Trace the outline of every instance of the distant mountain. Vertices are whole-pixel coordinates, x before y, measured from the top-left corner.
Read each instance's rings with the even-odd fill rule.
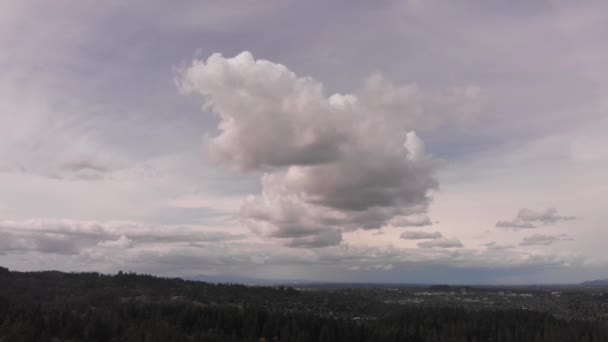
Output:
[[[211,283],[230,283],[234,284],[255,285],[285,285],[306,284],[310,282],[303,280],[286,280],[268,279],[252,278],[235,276],[225,275],[196,275],[198,276],[186,277],[183,279],[190,280],[199,281]]]
[[[600,279],[596,280],[582,282],[580,285],[582,286],[593,287],[608,287],[608,279]]]
[[[187,277],[184,279],[190,280],[201,281],[211,283],[225,283],[248,284],[269,284],[273,282],[264,279],[260,279],[241,277],[236,276],[214,275],[196,275],[198,276]]]

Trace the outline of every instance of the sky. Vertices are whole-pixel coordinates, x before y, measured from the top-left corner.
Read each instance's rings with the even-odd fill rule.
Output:
[[[608,4],[602,1],[575,2],[554,0],[526,1],[353,0],[311,1],[112,1],[94,2],[9,0],[0,2],[0,264],[14,270],[131,271],[167,276],[219,276],[261,279],[345,282],[461,283],[481,284],[568,283],[607,277],[608,168],[608,46],[604,42],[608,27]]]

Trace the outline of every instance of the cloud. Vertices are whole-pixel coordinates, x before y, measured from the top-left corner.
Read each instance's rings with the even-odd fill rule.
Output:
[[[438,239],[443,237],[441,233],[440,232],[436,232],[432,233],[430,232],[416,231],[405,231],[407,232],[403,232],[400,236],[401,239],[411,240],[428,239]]]
[[[436,94],[425,94],[413,85],[397,86],[380,75],[373,75],[362,88],[351,94],[325,95],[323,85],[310,77],[300,77],[283,65],[264,60],[255,60],[251,53],[244,52],[232,58],[226,58],[219,54],[213,54],[206,60],[196,60],[180,73],[179,86],[184,93],[202,95],[205,109],[219,115],[219,135],[209,138],[209,146],[216,161],[237,170],[247,172],[263,172],[261,196],[248,196],[241,208],[241,219],[250,230],[261,237],[285,239],[285,244],[293,246],[317,246],[319,242],[339,244],[336,230],[378,229],[390,223],[419,226],[431,224],[426,212],[431,200],[429,192],[439,186],[434,174],[438,162],[426,154],[424,143],[413,130],[433,127],[452,119],[443,111],[456,103],[476,102],[480,94],[476,87]],[[312,245],[301,241],[315,241]]]
[[[551,208],[533,209],[523,208],[519,210],[516,218],[509,221],[501,220],[496,223],[496,227],[501,228],[526,229],[531,228],[536,228],[535,223],[544,224],[553,224],[559,221],[574,220],[577,218],[573,216],[560,216],[555,208]]]
[[[101,247],[114,248],[128,248],[132,247],[133,243],[133,241],[124,235],[122,235],[116,240],[110,240],[99,242],[97,245]]]
[[[214,54],[205,61],[197,60],[182,75],[181,88],[184,92],[200,94],[205,97],[205,109],[211,110],[220,116],[220,135],[212,139],[212,145],[217,158],[236,169],[249,170],[295,165],[312,165],[331,161],[339,155],[340,145],[346,142],[350,133],[341,121],[343,117],[332,113],[330,105],[322,93],[322,85],[311,78],[299,78],[284,66],[263,60],[255,61],[250,52],[244,52],[233,58],[225,58],[219,54]]]
[[[435,239],[421,242],[417,244],[418,247],[423,248],[460,248],[464,247],[463,245],[458,239],[454,238],[446,238],[442,237],[442,238]]]
[[[395,265],[391,264],[375,264],[377,265],[363,266],[365,267],[357,266],[358,265],[348,267],[347,270],[352,271],[372,271],[376,270],[385,271],[389,271],[393,269]]]
[[[496,223],[496,227],[501,228],[526,229],[533,228],[537,227],[536,226],[529,222],[525,222],[519,219],[513,219],[515,220],[507,221],[499,221]]]
[[[399,216],[394,218],[390,221],[390,225],[394,227],[403,227],[418,226],[416,227],[432,225],[430,218],[426,215],[417,214],[419,215],[403,216]]]
[[[554,235],[549,235],[537,234],[532,236],[524,237],[520,244],[518,245],[522,246],[546,246],[551,245],[559,241],[566,240],[572,240],[570,237],[564,234],[558,236]]]
[[[517,213],[517,218],[523,221],[530,222],[540,222],[545,224],[549,224],[554,223],[558,221],[565,220],[573,220],[577,218],[573,216],[562,216],[558,215],[557,210],[554,208],[533,209],[523,208]]]
[[[510,245],[501,245],[496,242],[496,241],[493,241],[480,245],[485,247],[489,250],[498,250],[496,251],[512,249],[514,246]]]
[[[331,230],[325,230],[316,235],[307,236],[291,239],[286,245],[290,247],[307,248],[317,248],[331,246],[340,244],[342,240],[342,232],[336,228]]]
[[[199,232],[196,236],[196,240],[200,242],[215,242],[230,241],[234,241],[243,240],[247,238],[247,234],[238,234],[222,232]]]
[[[106,178],[108,174],[112,171],[111,167],[96,160],[84,158],[77,159],[74,159],[61,163],[48,173],[51,178],[61,179],[78,180],[98,180]]]
[[[73,255],[79,253],[80,247],[77,242],[65,235],[52,233],[35,233],[27,232],[20,234],[16,234],[9,232],[0,230],[0,253],[5,253],[10,252],[14,253],[35,252],[48,253],[64,255]]]
[[[119,269],[173,276],[189,276],[201,274],[233,274],[251,277],[276,279],[343,280],[369,281],[369,272],[381,272],[387,276],[386,281],[412,281],[412,279],[441,281],[447,272],[479,272],[471,276],[486,275],[490,270],[498,275],[515,271],[524,272],[529,269],[542,270],[560,268],[581,263],[583,259],[575,255],[533,252],[522,250],[511,250],[498,253],[465,249],[448,248],[444,243],[441,248],[400,248],[393,246],[376,246],[354,245],[344,241],[341,245],[322,248],[311,248],[304,246],[299,249],[278,245],[270,241],[241,240],[206,243],[187,243],[180,239],[157,241],[131,237],[137,231],[132,227],[124,230],[122,234],[111,238],[94,238],[84,244],[81,236],[74,234],[63,236],[52,240],[71,241],[74,248],[62,248],[55,244],[52,258],[48,256],[50,247],[37,247],[30,241],[38,236],[61,236],[55,233],[39,233],[35,230],[25,238],[25,233],[6,240],[6,231],[0,231],[0,250],[8,253],[7,258],[24,258],[24,253],[30,261],[35,258],[39,261],[36,267],[76,271],[95,269],[105,272],[115,272]],[[152,234],[153,230],[175,228],[157,226],[145,234]],[[16,248],[6,249],[7,243],[11,243]],[[416,274],[414,279],[412,274],[404,276],[404,272]]]
[[[46,253],[63,254],[75,254],[81,249],[93,246],[113,248],[127,248],[136,244],[146,245],[169,244],[173,243],[194,245],[243,240],[248,235],[219,231],[211,231],[206,227],[199,227],[164,225],[153,225],[140,222],[121,221],[107,222],[85,221],[61,219],[33,219],[21,221],[7,220],[0,221],[0,236],[4,242],[0,245],[4,250],[17,251],[38,251]]]
[[[22,173],[26,172],[26,171],[25,167],[15,162],[10,162],[6,160],[2,160],[1,162],[0,160],[0,173]]]

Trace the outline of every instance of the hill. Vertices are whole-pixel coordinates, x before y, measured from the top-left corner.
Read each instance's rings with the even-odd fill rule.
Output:
[[[559,342],[608,341],[608,330],[600,322],[567,321],[557,319],[546,313],[518,310],[468,310],[462,307],[426,307],[389,304],[347,290],[303,291],[284,286],[267,287],[209,283],[120,272],[114,276],[97,273],[15,272],[0,268],[0,341],[235,341],[260,341],[262,337],[267,341],[299,342],[314,341],[404,341],[421,342],[502,341],[506,342],[545,341]]]

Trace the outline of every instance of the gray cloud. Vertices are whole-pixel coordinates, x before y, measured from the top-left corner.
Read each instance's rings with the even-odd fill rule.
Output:
[[[417,244],[418,247],[423,248],[460,248],[464,247],[463,245],[458,239],[454,238],[446,238],[442,237],[442,238],[435,239],[421,242]]]
[[[154,244],[173,243],[202,244],[244,240],[248,235],[217,231],[210,231],[205,228],[183,226],[159,225],[153,225],[136,222],[103,222],[68,220],[46,219],[38,219],[34,220],[14,221],[0,221],[0,232],[3,242],[0,247],[8,251],[36,251],[59,254],[75,254],[81,249],[93,246],[119,248],[126,248],[138,244]]]
[[[76,172],[84,170],[89,170],[101,173],[105,173],[109,171],[109,168],[101,163],[90,160],[83,159],[81,160],[75,160],[67,162],[62,163],[59,167],[59,169],[69,171]]]
[[[485,247],[489,250],[494,250],[498,251],[502,250],[506,250],[514,248],[514,246],[510,245],[504,245],[498,244],[496,241],[493,241],[480,245]]]
[[[20,234],[16,234],[0,230],[0,253],[8,253],[6,252],[21,253],[31,251],[46,253],[70,255],[77,254],[82,246],[79,246],[77,241],[65,235],[52,233],[35,233],[27,232]]]
[[[504,228],[523,229],[535,228],[537,227],[533,224],[529,222],[525,222],[519,219],[515,219],[510,221],[504,221],[504,220],[496,222],[496,227],[500,228]]]
[[[197,234],[197,240],[203,242],[213,242],[230,241],[234,241],[243,240],[247,238],[247,234],[238,234],[222,232],[201,232]]]
[[[443,237],[441,233],[439,232],[433,232],[435,233],[430,232],[416,231],[405,231],[407,232],[403,232],[400,236],[401,239],[411,240],[428,239],[438,239]]]
[[[560,235],[550,235],[536,234],[531,236],[525,237],[522,240],[519,245],[522,246],[546,246],[551,245],[559,241],[566,240],[571,240],[571,238],[564,234]]]
[[[4,160],[0,162],[0,173],[22,173],[26,172],[26,171],[25,167],[15,162],[11,162]]]
[[[398,86],[379,75],[372,76],[363,88],[352,94],[336,94],[326,97],[322,84],[309,77],[300,77],[282,65],[263,60],[255,60],[249,52],[244,52],[233,58],[225,58],[217,53],[205,60],[196,60],[181,73],[180,87],[186,94],[199,94],[204,98],[205,108],[219,115],[221,121],[219,125],[220,134],[210,139],[210,145],[217,161],[240,171],[265,171],[262,181],[262,196],[249,196],[241,208],[242,221],[255,233],[264,237],[288,239],[293,238],[338,243],[342,240],[321,238],[325,231],[367,229],[377,229],[388,224],[423,226],[430,224],[430,219],[424,215],[430,202],[429,191],[438,187],[434,174],[437,162],[426,155],[423,141],[411,130],[437,124],[443,120],[435,116],[439,107],[452,105],[455,101],[464,103],[478,101],[479,90],[470,88],[445,94],[424,94],[416,86]],[[288,246],[302,245],[299,240],[287,241]]]
[[[577,218],[573,216],[560,216],[555,208],[547,208],[537,209],[521,208],[519,211],[515,219],[508,221],[501,220],[496,223],[496,227],[501,228],[523,229],[536,228],[536,223],[541,224],[553,224],[559,221],[575,220]]]
[[[538,271],[543,269],[560,268],[581,263],[581,257],[543,253],[528,253],[524,251],[505,251],[501,253],[460,249],[440,248],[421,248],[411,249],[388,246],[357,246],[346,243],[321,249],[295,249],[268,243],[241,242],[232,244],[211,244],[205,248],[190,248],[186,246],[166,246],[162,252],[146,249],[141,250],[131,249],[132,255],[113,255],[112,260],[105,260],[125,269],[151,271],[174,275],[176,269],[191,274],[207,273],[248,275],[247,276],[295,279],[303,275],[310,279],[342,279],[363,280],[374,270],[385,272],[394,271],[388,279],[403,281],[411,281],[413,275],[409,274],[404,277],[403,272],[413,271],[418,278],[420,272],[434,270],[418,279],[423,279],[440,271],[460,270],[460,272],[472,271],[468,281],[488,272],[509,273],[515,270],[522,272],[526,269]],[[445,281],[445,274],[437,277],[438,281]]]
[[[556,235],[552,235],[536,234],[530,236],[524,237],[522,241],[518,244],[521,246],[548,246],[553,244],[559,241],[570,241],[573,239],[566,234]]]
[[[348,267],[347,270],[354,271],[371,271],[376,270],[389,271],[393,269],[394,268],[394,264],[374,264],[376,265],[364,266],[362,267],[357,265]]]
[[[410,216],[399,216],[394,218],[390,221],[390,225],[394,227],[419,227],[431,225],[433,224],[430,219],[427,215],[412,215]]]
[[[97,246],[111,248],[128,248],[132,247],[133,243],[133,241],[124,235],[121,235],[118,239],[114,240],[110,240],[102,241],[97,244]]]
[[[307,236],[291,239],[286,245],[290,247],[305,248],[317,248],[337,245],[341,243],[342,239],[342,234],[341,230],[335,229],[331,229],[329,230],[325,230],[316,235]]]
[[[201,244],[186,244],[178,242],[167,242],[160,244],[135,243],[125,234],[124,236],[80,248],[77,254],[57,254],[50,259],[36,250],[20,251],[16,253],[27,252],[30,259],[37,256],[40,261],[37,267],[71,270],[88,270],[94,268],[104,272],[115,272],[119,269],[173,276],[189,276],[201,274],[235,275],[275,279],[343,280],[364,281],[377,271],[385,274],[384,281],[410,281],[414,279],[422,281],[445,281],[445,274],[467,272],[469,281],[496,281],[496,277],[507,274],[553,269],[557,270],[582,263],[583,259],[574,255],[558,255],[547,253],[528,253],[524,251],[505,251],[499,254],[488,251],[478,251],[465,249],[441,248],[398,248],[391,246],[364,246],[345,243],[320,249],[296,249],[277,245],[271,242],[238,241]],[[411,275],[403,277],[404,273],[414,273],[416,278]],[[485,278],[488,272],[493,272],[491,278]],[[6,242],[2,238],[0,248]]]
[[[533,246],[550,245],[560,240],[557,236],[536,234],[538,235],[527,236],[529,237],[524,237],[522,241],[520,242],[520,246]]]
[[[546,224],[550,224],[558,222],[556,221],[573,220],[577,218],[573,216],[564,216],[558,215],[557,209],[553,208],[533,209],[523,208],[517,213],[517,218],[523,221],[530,222],[540,222]]]
[[[75,159],[61,163],[50,172],[49,176],[53,178],[75,180],[98,180],[106,178],[108,174],[112,171],[110,166],[92,159],[81,158],[79,159]]]

